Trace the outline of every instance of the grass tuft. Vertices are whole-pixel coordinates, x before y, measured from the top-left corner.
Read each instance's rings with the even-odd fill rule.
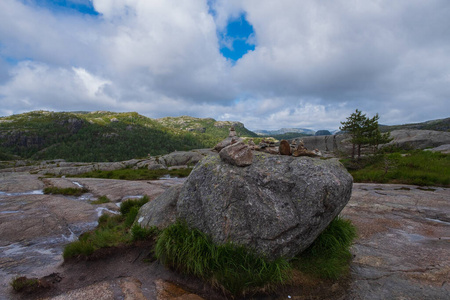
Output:
[[[105,214],[99,218],[97,228],[92,231],[82,234],[78,240],[69,244],[64,248],[63,255],[65,260],[74,257],[87,257],[94,253],[97,249],[118,246],[124,244],[130,243],[135,240],[141,239],[145,236],[150,236],[153,231],[148,232],[144,228],[140,233],[138,229],[134,229],[135,234],[131,228],[131,235],[130,232],[130,228],[134,222],[140,207],[149,201],[148,196],[145,196],[140,199],[123,201],[120,208],[121,214],[112,216]]]
[[[88,192],[88,189],[84,188],[70,188],[72,187],[66,188],[51,187],[47,187],[43,189],[44,194],[58,194],[72,196],[80,196],[83,194]]]
[[[109,203],[110,201],[110,200],[107,196],[103,195],[104,196],[100,196],[97,200],[89,202],[92,204],[100,204]]]
[[[86,173],[79,175],[75,175],[76,177],[85,178],[101,178],[110,179],[133,180],[156,180],[160,178],[165,175],[169,175],[173,177],[188,177],[193,168],[177,169],[172,170],[162,169],[158,170],[140,169],[136,169],[126,168],[112,171],[102,171],[98,170]]]
[[[159,232],[158,227],[144,228],[137,224],[136,224],[131,227],[132,241],[145,240],[151,237],[152,236],[158,236]]]
[[[149,197],[146,195],[139,199],[129,199],[122,202],[120,207],[120,211],[123,216],[127,215],[133,207],[137,207],[139,208],[145,204],[149,201]]]
[[[348,271],[351,254],[349,249],[353,241],[356,237],[356,229],[351,221],[336,217],[329,225],[319,236],[310,247],[296,257],[293,261],[294,266],[303,272],[317,276],[322,278],[337,279],[343,274]]]
[[[230,243],[223,245],[215,245],[211,239],[197,229],[190,229],[185,223],[177,222],[162,231],[155,246],[155,255],[163,264],[183,273],[195,275],[234,295],[240,295],[257,292],[263,289],[267,291],[279,284],[286,282],[290,274],[290,266],[289,262],[281,258],[271,262],[266,258],[258,255],[242,246],[234,245]]]
[[[17,277],[13,279],[10,283],[15,292],[20,292],[24,291],[30,293],[36,290],[40,287],[39,280],[35,278],[28,278],[24,276],[20,277]]]

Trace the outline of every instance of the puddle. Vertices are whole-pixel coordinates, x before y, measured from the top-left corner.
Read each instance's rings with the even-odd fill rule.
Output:
[[[76,185],[80,188],[83,188],[83,185],[78,182],[74,181],[71,182]]]
[[[144,195],[130,195],[122,197],[121,202],[126,200],[133,199],[142,199],[140,198],[144,197]]]
[[[24,211],[0,211],[0,214],[9,214],[20,213]]]
[[[14,196],[31,195],[42,195],[44,194],[43,190],[33,190],[33,191],[17,193],[9,193],[0,191],[0,196]]]
[[[99,218],[103,213],[103,211],[107,211],[108,213],[115,214],[119,214],[119,212],[111,210],[107,208],[103,207],[99,207],[95,209],[97,210],[96,211]]]

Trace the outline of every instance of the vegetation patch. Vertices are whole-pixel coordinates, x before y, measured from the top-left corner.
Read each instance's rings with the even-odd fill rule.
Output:
[[[163,264],[183,273],[199,277],[216,287],[235,296],[262,292],[269,292],[279,285],[289,283],[291,274],[295,268],[302,272],[323,278],[329,278],[336,279],[347,271],[351,257],[349,248],[356,235],[355,227],[349,221],[336,218],[308,249],[290,262],[282,258],[272,261],[256,254],[247,248],[229,243],[222,245],[215,245],[208,236],[196,229],[191,229],[184,223],[178,222],[164,229],[160,234],[155,247],[155,255]]]
[[[341,160],[347,168],[353,177],[355,182],[390,183],[415,185],[424,186],[442,186],[446,187],[450,186],[450,155],[436,152],[417,150],[389,153],[381,153],[377,155],[362,158],[358,160],[353,160],[347,159]]]
[[[98,219],[99,224],[95,230],[82,234],[77,241],[69,244],[64,248],[63,256],[65,260],[72,258],[95,258],[97,253],[116,247],[132,244],[137,241],[156,240],[156,244],[151,251],[163,264],[179,272],[200,278],[214,287],[220,289],[227,295],[231,297],[261,293],[269,293],[280,285],[293,283],[291,276],[294,272],[301,272],[307,276],[336,279],[347,272],[351,256],[349,250],[352,242],[356,235],[354,226],[349,221],[338,218],[332,221],[326,229],[307,250],[290,261],[283,258],[272,260],[257,254],[250,249],[230,243],[219,245],[214,244],[210,238],[199,230],[190,228],[184,223],[179,221],[161,231],[155,227],[147,229],[142,227],[134,222],[139,209],[143,205],[148,202],[148,196],[140,199],[123,201],[120,208],[121,215],[103,215]]]
[[[263,287],[269,288],[287,281],[289,277],[290,264],[285,260],[281,259],[271,261],[257,255],[251,251],[241,246],[237,246],[230,243],[218,246],[214,244],[210,238],[203,233],[196,229],[191,229],[185,224],[181,222],[177,222],[162,231],[155,246],[155,256],[165,265],[183,273],[195,275],[207,281],[213,285],[231,293],[231,294],[238,295],[252,292]]]
[[[347,272],[349,268],[349,263],[351,259],[350,247],[353,241],[356,237],[356,229],[350,221],[337,217],[329,225],[319,236],[310,247],[296,257],[292,262],[293,266],[302,272],[323,278],[336,279]]]
[[[89,202],[92,204],[100,204],[109,203],[110,201],[110,200],[107,196],[103,195],[104,196],[100,196],[97,200]]]
[[[16,293],[17,292],[31,293],[35,291],[40,288],[40,284],[38,279],[36,278],[28,278],[24,276],[20,277],[17,277],[13,279],[10,283],[10,284]]]
[[[99,170],[86,173],[79,175],[75,175],[72,177],[83,178],[99,178],[110,179],[133,180],[156,180],[166,175],[170,175],[172,177],[188,177],[193,168],[189,168],[172,170],[163,169],[159,170],[137,169],[125,168],[127,169],[123,169],[112,171],[101,171]]]
[[[112,216],[105,214],[100,217],[98,221],[98,226],[93,231],[87,232],[81,235],[78,240],[69,244],[64,248],[63,255],[64,259],[66,260],[73,257],[89,257],[96,251],[103,248],[120,246],[124,244],[128,244],[135,240],[139,240],[144,236],[148,238],[151,234],[157,232],[154,230],[146,230],[140,231],[136,228],[130,231],[130,228],[134,221],[140,207],[148,201],[148,197],[144,197],[136,200],[128,200],[122,203],[120,208],[121,214]]]
[[[73,187],[65,188],[51,187],[47,187],[43,189],[44,194],[58,194],[72,196],[80,196],[83,194],[88,192],[88,189],[84,188],[71,188]]]

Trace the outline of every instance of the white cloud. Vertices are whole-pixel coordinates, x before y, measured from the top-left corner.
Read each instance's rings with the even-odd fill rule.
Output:
[[[450,40],[447,29],[450,25],[450,13],[446,0],[352,1],[279,0],[210,0],[215,16],[208,13],[209,8],[206,0],[151,0],[92,0],[93,6],[101,15],[94,16],[56,12],[34,5],[32,1],[0,0],[0,116],[35,109],[70,110],[98,110],[135,111],[153,117],[185,115],[242,121],[250,128],[309,127],[316,129],[336,129],[341,121],[357,108],[370,115],[380,113],[380,123],[405,123],[449,116]],[[255,31],[253,38],[256,47],[232,65],[220,53],[217,31],[223,31],[228,21],[244,13]]]

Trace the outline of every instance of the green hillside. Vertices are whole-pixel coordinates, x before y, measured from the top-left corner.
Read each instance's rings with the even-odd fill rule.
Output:
[[[228,135],[228,131],[233,122],[217,122],[212,119],[203,119],[188,117],[167,118],[155,120],[133,112],[127,113],[101,112],[58,112],[34,111],[32,112],[0,118],[0,160],[16,158],[41,160],[62,158],[68,161],[117,161],[140,157],[165,154],[169,152],[211,147]],[[248,130],[240,123],[235,123],[236,132],[243,136],[254,136],[257,135]]]

